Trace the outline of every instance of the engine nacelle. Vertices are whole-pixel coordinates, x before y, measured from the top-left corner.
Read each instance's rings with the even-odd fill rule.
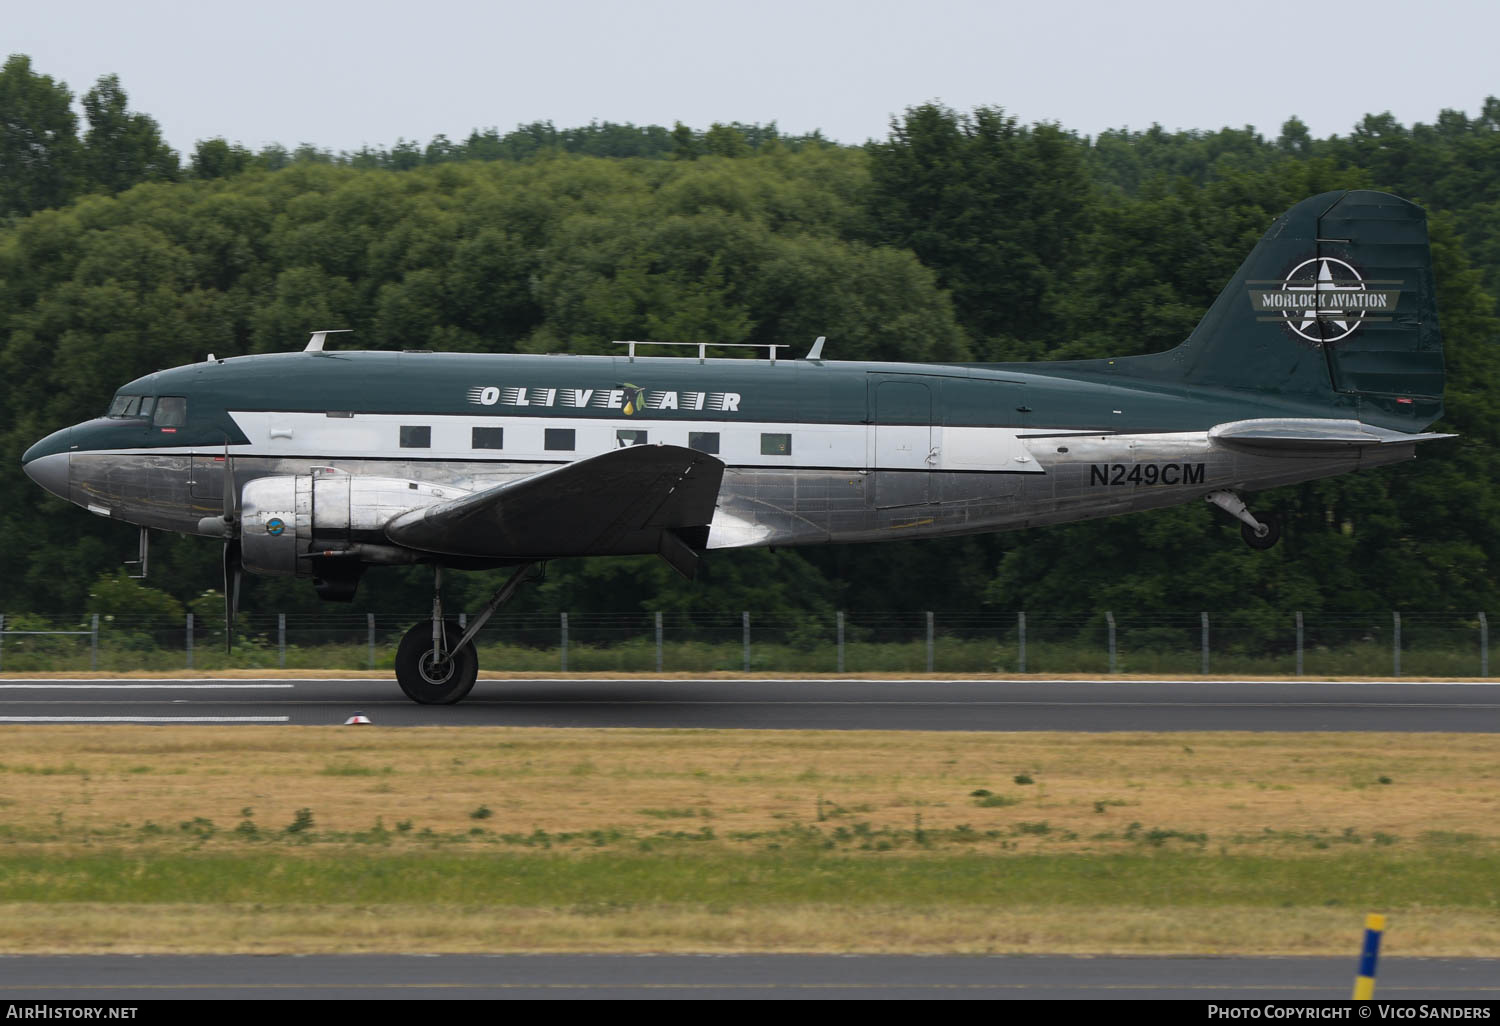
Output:
[[[245,483],[240,497],[241,555],[244,568],[257,574],[304,577],[315,577],[314,562],[327,558],[357,559],[360,563],[391,563],[416,562],[418,553],[388,544],[383,535],[384,525],[400,513],[438,503],[461,494],[462,490],[404,479],[352,475],[325,466],[305,475],[264,477]]]

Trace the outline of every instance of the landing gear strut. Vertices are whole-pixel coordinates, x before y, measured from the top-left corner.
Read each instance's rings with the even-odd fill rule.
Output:
[[[465,631],[444,620],[441,599],[442,567],[435,567],[433,605],[430,623],[418,623],[407,632],[398,646],[395,662],[398,683],[407,697],[421,704],[455,704],[467,696],[477,680],[478,664],[473,638],[495,612],[510,600],[535,564],[525,564],[518,568],[501,588],[470,622]]]
[[[1220,490],[1205,496],[1205,501],[1218,506],[1242,522],[1241,533],[1247,545],[1258,550],[1268,550],[1280,540],[1282,528],[1279,517],[1272,513],[1252,514],[1239,496],[1232,492]]]

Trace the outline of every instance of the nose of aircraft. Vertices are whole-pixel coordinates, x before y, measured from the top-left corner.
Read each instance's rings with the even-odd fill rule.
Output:
[[[69,499],[69,439],[71,427],[49,435],[29,448],[22,456],[23,469],[30,478],[49,492],[63,499]]]

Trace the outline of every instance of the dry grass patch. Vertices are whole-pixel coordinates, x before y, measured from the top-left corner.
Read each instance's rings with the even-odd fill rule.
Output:
[[[1358,947],[1363,916],[1346,910],[1215,908],[1186,917],[1177,911],[1136,906],[1091,910],[1021,906],[1003,910],[948,908],[915,912],[905,907],[810,906],[718,909],[663,905],[608,912],[451,906],[74,905],[62,916],[54,904],[11,904],[0,919],[0,952],[38,954],[125,951],[143,953],[214,952],[224,953],[579,952],[780,952],[891,953],[1352,955]],[[1383,956],[1492,957],[1497,935],[1495,917],[1465,911],[1415,910],[1391,917]]]
[[[550,847],[595,849],[600,830],[638,841],[691,833],[719,845],[760,850],[800,831],[842,836],[854,847],[879,836],[1018,852],[1112,852],[1159,844],[1262,854],[1440,844],[1488,846],[1500,839],[1500,738],[1490,735],[917,733],[736,731],[207,727],[203,728],[28,726],[0,728],[0,839],[12,850],[70,850],[99,844],[224,846],[273,839],[320,847],[371,842],[402,847],[461,837],[479,840],[547,835]]]
[[[1347,953],[1366,907],[1393,912],[1388,952],[1433,955],[1490,954],[1500,938],[1500,738],[1493,735],[911,733],[497,728],[99,727],[0,727],[0,951],[873,951],[1199,953]]]

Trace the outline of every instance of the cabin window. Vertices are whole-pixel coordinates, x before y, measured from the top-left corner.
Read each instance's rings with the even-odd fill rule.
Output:
[[[504,429],[500,427],[474,427],[472,431],[471,448],[476,449],[485,449],[498,450],[503,449],[503,439]]]
[[[789,433],[761,433],[761,455],[768,455],[785,456],[791,454],[791,437]]]
[[[186,420],[186,398],[177,396],[162,396],[156,404],[153,423],[158,428],[175,428],[184,425]]]
[[[400,448],[431,448],[431,426],[414,426],[402,425],[400,429]]]
[[[623,430],[617,430],[617,447],[627,447],[647,444],[649,433],[645,430]]]
[[[689,432],[689,447],[698,451],[711,454],[720,454],[720,432]]]
[[[545,432],[545,449],[549,451],[573,451],[575,447],[575,441],[576,433],[575,429],[547,428]]]

